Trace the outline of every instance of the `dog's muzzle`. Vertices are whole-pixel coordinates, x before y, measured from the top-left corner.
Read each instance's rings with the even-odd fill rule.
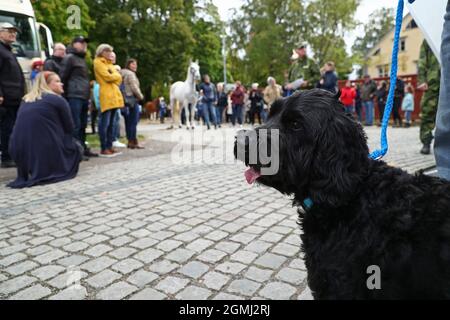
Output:
[[[257,146],[258,142],[256,131],[239,130],[235,138],[234,154],[236,158],[244,163],[249,169],[245,172],[245,176],[248,183],[251,184],[255,183],[258,178],[261,177],[261,173],[257,163],[258,157],[257,151],[252,153],[250,151],[251,149],[255,150],[255,148],[250,148],[250,146]]]

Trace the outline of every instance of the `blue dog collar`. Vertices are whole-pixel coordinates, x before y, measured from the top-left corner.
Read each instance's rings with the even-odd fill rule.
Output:
[[[312,199],[310,198],[305,198],[307,199],[303,200],[303,208],[306,210],[310,210],[313,206],[314,204]]]

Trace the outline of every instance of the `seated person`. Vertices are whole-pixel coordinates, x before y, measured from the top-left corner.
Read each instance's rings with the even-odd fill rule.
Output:
[[[23,188],[38,185],[54,183],[74,178],[78,172],[79,164],[82,158],[82,147],[72,138],[73,128],[73,123],[69,106],[66,101],[61,95],[64,91],[60,78],[56,73],[46,71],[39,74],[30,93],[25,96],[19,109],[17,118],[10,141],[10,153],[17,166],[18,178],[7,186],[14,188]]]

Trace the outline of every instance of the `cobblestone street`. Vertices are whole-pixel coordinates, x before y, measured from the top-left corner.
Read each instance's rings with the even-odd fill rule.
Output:
[[[289,199],[271,189],[247,184],[244,177],[244,165],[229,163],[195,163],[174,164],[172,154],[166,153],[137,158],[127,157],[128,151],[124,151],[124,160],[111,163],[106,159],[99,159],[93,164],[83,164],[77,179],[57,184],[21,190],[12,190],[5,187],[5,180],[0,188],[0,299],[312,299],[306,284],[306,272],[300,251],[300,231],[297,225],[297,214]],[[434,166],[434,156],[420,156],[419,128],[414,127],[409,129],[389,129],[390,152],[385,161],[391,164],[412,172]],[[138,129],[153,142],[175,144],[171,131],[165,130],[166,126],[143,123]],[[220,157],[211,151],[223,146],[223,132],[232,138],[235,132],[231,129],[204,132],[211,144],[193,153],[198,155],[208,150],[208,157]],[[372,149],[379,144],[379,128],[371,127],[367,131]],[[225,152],[230,159],[232,145],[227,144]],[[189,132],[180,130],[180,134],[188,136]]]

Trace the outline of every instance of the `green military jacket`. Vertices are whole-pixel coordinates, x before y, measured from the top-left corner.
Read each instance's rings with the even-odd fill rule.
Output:
[[[440,65],[436,57],[426,41],[426,39],[422,45],[418,64],[419,68],[418,78],[419,84],[428,83],[429,91],[434,92],[438,92],[440,87],[440,80],[441,74]]]
[[[313,59],[306,57],[304,59],[299,59],[292,64],[289,70],[289,82],[291,83],[299,79],[303,79],[309,83],[304,89],[311,89],[315,87],[320,78],[320,71],[317,65]]]

